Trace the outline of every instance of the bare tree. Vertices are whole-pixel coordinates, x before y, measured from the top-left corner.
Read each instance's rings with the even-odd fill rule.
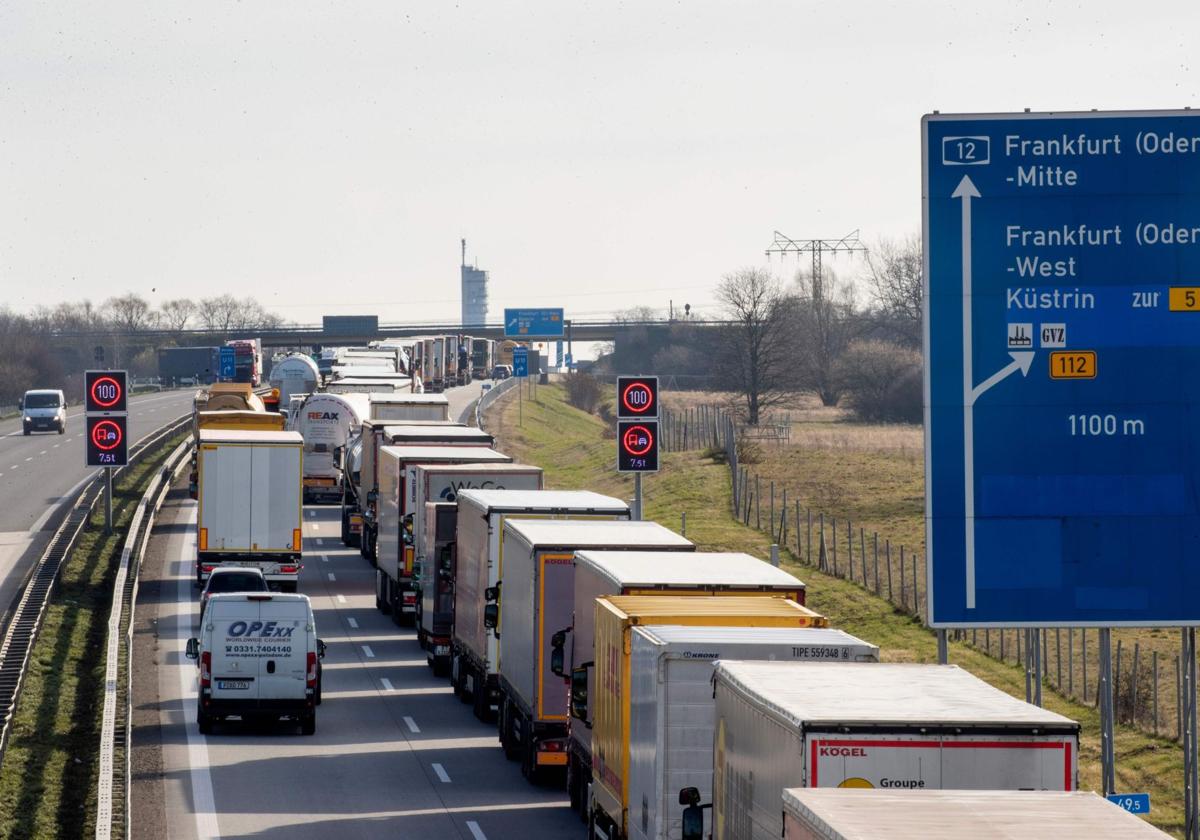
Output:
[[[868,282],[877,306],[895,321],[898,328],[908,342],[915,346],[920,344],[923,313],[923,263],[921,242],[918,236],[912,235],[899,239],[880,239],[868,252],[866,261]]]
[[[718,350],[716,366],[718,373],[745,401],[747,420],[751,425],[757,425],[763,410],[784,400],[795,391],[794,363],[786,315],[792,302],[785,294],[779,282],[767,272],[759,269],[744,269],[725,276],[717,287],[716,296],[729,320],[735,322],[726,328],[726,339]]]
[[[853,342],[839,360],[840,377],[848,405],[860,420],[921,423],[923,406],[922,400],[921,357],[915,350],[890,342],[872,340]]]
[[[176,332],[184,330],[196,312],[196,304],[191,300],[186,298],[167,300],[160,306],[160,310],[163,323],[169,329]]]
[[[652,307],[643,305],[634,307],[614,313],[614,322],[625,324],[632,323],[640,323],[666,320],[665,315]]]
[[[820,284],[811,283],[811,272],[800,272],[796,278],[797,300],[795,307],[795,333],[798,352],[795,359],[795,372],[804,388],[813,390],[825,406],[836,406],[841,394],[841,380],[838,370],[838,361],[857,334],[860,326],[855,303],[853,287],[839,278],[832,270],[825,269]]]
[[[241,311],[243,304],[231,295],[226,294],[219,296],[201,299],[197,304],[197,317],[204,328],[210,331],[221,333],[228,332],[237,327],[242,316]]]
[[[126,333],[132,333],[140,331],[150,325],[152,321],[152,311],[150,305],[145,299],[134,293],[130,292],[123,295],[107,299],[102,306],[102,310],[108,317],[114,327],[119,330]]]

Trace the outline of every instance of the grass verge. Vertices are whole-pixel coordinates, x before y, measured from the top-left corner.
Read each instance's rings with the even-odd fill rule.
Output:
[[[488,426],[498,438],[497,446],[522,461],[544,467],[547,487],[559,489],[589,489],[623,498],[631,496],[633,480],[615,472],[615,444],[601,420],[567,405],[561,386],[541,386],[536,402],[525,401],[520,425],[515,395],[502,397],[490,410]],[[646,517],[679,531],[684,513],[688,514],[686,534],[704,550],[744,551],[760,557],[769,556],[768,537],[735,521],[731,515],[729,469],[700,452],[665,454],[661,472],[644,480]],[[785,550],[781,555],[785,566],[808,584],[808,605],[826,615],[834,626],[879,645],[884,661],[936,662],[936,636],[917,621],[857,585],[820,573]],[[1117,726],[1115,744],[1117,790],[1150,792],[1153,808],[1148,820],[1164,831],[1183,836],[1183,780],[1181,747],[1166,738],[1155,738],[1130,727]],[[1079,761],[1081,789],[1100,790],[1099,715],[1093,707],[1074,702],[1044,686],[1044,706],[1080,722],[1083,728]],[[1011,695],[1024,699],[1024,673],[1015,666],[999,662],[965,644],[951,643],[950,660]]]
[[[49,602],[15,712],[0,779],[0,838],[71,838],[94,834],[98,767],[97,747],[103,706],[104,652],[114,576],[130,520],[151,478],[186,432],[161,445],[156,452],[123,474],[113,486],[113,534],[103,535],[103,504],[96,510],[60,572],[59,582]]]

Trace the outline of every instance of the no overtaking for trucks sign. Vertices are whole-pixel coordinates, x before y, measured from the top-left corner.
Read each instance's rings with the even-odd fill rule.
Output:
[[[1200,113],[1095,113],[1071,114],[931,115],[922,122],[925,244],[927,519],[930,623],[935,626],[1195,625],[1199,619],[1200,451],[1200,412]]]

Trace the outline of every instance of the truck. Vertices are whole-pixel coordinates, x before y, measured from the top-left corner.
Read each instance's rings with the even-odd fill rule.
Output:
[[[839,630],[814,627],[766,627],[758,616],[750,619],[755,626],[707,626],[704,615],[691,615],[685,625],[627,625],[620,643],[607,646],[620,657],[616,668],[596,669],[596,696],[618,699],[619,706],[597,716],[591,738],[607,750],[609,769],[596,784],[594,824],[600,826],[599,833],[640,840],[678,840],[683,827],[678,791],[690,788],[696,798],[711,801],[715,705],[712,696],[712,677],[715,660],[767,660],[813,662],[878,662],[878,647]],[[615,613],[602,613],[611,624],[601,632],[617,632]]]
[[[185,656],[196,661],[200,669],[196,719],[201,735],[211,734],[214,722],[234,715],[241,718],[286,717],[298,720],[303,735],[316,734],[316,707],[320,702],[320,659],[324,657],[325,643],[316,637],[315,620],[309,599],[306,595],[249,592],[214,594],[208,602],[199,637],[187,640]]]
[[[446,342],[444,336],[437,336],[427,341],[429,349],[429,377],[426,381],[426,390],[436,393],[444,391],[446,384],[447,359],[446,354]]]
[[[321,377],[316,363],[307,355],[298,353],[289,355],[273,365],[268,382],[271,387],[278,390],[280,404],[285,406],[289,404],[293,395],[316,393]]]
[[[419,644],[426,650],[429,663],[438,676],[449,672],[451,632],[454,619],[454,563],[444,563],[443,559],[453,559],[458,492],[470,489],[507,489],[537,491],[542,489],[543,476],[541,468],[520,464],[465,464],[418,464],[410,466],[406,482],[412,505],[413,543],[417,548],[415,562],[418,597],[417,623]],[[436,525],[439,517],[451,527],[450,541],[437,548],[444,556],[434,553],[426,527],[431,522]],[[439,513],[426,510],[439,504],[449,503],[452,510]]]
[[[500,698],[497,724],[500,742],[508,759],[520,759],[523,774],[532,782],[565,780],[567,760],[567,691],[564,677],[554,672],[553,650],[559,634],[568,632],[573,622],[575,551],[590,549],[675,551],[694,552],[694,543],[653,521],[506,520],[502,536],[503,572],[497,584],[498,604],[485,605],[485,626],[494,626],[499,636],[498,683]]]
[[[270,583],[286,591],[295,591],[302,566],[302,505],[303,439],[295,431],[269,431],[200,429],[197,460],[197,538],[196,581],[201,587],[213,568],[223,564],[258,567]]]
[[[776,840],[783,832],[781,793],[787,787],[850,787],[901,790],[941,789],[1042,790],[1069,791],[1076,789],[1080,724],[1061,715],[1014,698],[956,666],[900,663],[862,664],[721,661],[715,667],[716,729],[714,760],[712,819],[715,840]]]
[[[449,422],[449,405],[447,397],[441,394],[423,394],[411,393],[406,390],[401,393],[375,393],[370,396],[370,419],[397,424],[413,422]]]
[[[478,379],[490,378],[493,369],[495,341],[490,339],[471,338],[471,366],[473,378]]]
[[[408,380],[391,378],[383,379],[350,377],[348,378],[338,378],[331,381],[325,387],[325,392],[335,394],[381,394],[388,395],[409,390]]]
[[[611,595],[755,595],[783,597],[804,605],[806,592],[804,583],[792,575],[748,554],[733,552],[700,552],[684,555],[674,553],[586,551],[577,552],[573,601],[575,609],[570,631],[554,639],[560,651],[569,645],[569,655],[557,654],[567,663],[574,685],[583,687],[593,697],[589,684],[597,675],[588,665],[594,660],[594,603],[596,598]],[[593,764],[592,751],[593,735],[590,725],[594,710],[589,708],[583,718],[571,717],[568,722],[568,750],[567,785],[572,805],[584,819],[588,819]]]
[[[157,353],[158,371],[159,377],[164,386],[170,387],[182,384],[184,380],[188,380],[193,384],[210,384],[216,381],[220,368],[220,348],[215,346],[194,346],[192,347],[167,347],[159,348]]]
[[[1064,792],[1021,790],[866,790],[827,788],[788,788],[783,791],[782,808],[785,840],[854,840],[865,837],[885,837],[895,840],[938,840],[942,838],[971,838],[975,840],[1010,840],[1015,837],[1030,840],[1092,840],[1109,837],[1125,840],[1164,840],[1169,836],[1136,815],[1092,792]],[[700,840],[701,834],[682,834],[683,840]]]
[[[193,412],[225,410],[236,410],[266,412],[264,401],[253,391],[253,386],[247,383],[234,383],[218,382],[196,392],[193,401]]]
[[[364,558],[374,561],[376,554],[378,506],[373,493],[377,494],[379,481],[377,464],[379,448],[384,445],[464,445],[488,448],[494,440],[493,436],[477,429],[469,430],[462,424],[445,421],[409,421],[398,423],[382,420],[366,420],[361,430],[359,451],[350,453],[350,459],[358,459],[358,474],[352,490],[353,499],[343,499],[343,521],[347,523],[348,533],[353,534],[353,517],[356,513],[361,519],[359,547]]]
[[[303,481],[305,502],[328,502],[340,500],[342,467],[346,447],[352,436],[357,433],[369,409],[369,397],[359,394],[335,394],[320,392],[309,395],[290,422],[290,429],[300,433],[304,441],[305,456]]]
[[[394,622],[401,626],[411,626],[416,619],[418,593],[414,579],[415,563],[415,549],[409,514],[415,511],[415,490],[409,490],[409,468],[417,464],[512,463],[511,457],[485,447],[447,446],[384,446],[379,449],[376,542],[376,606],[382,613],[391,615]]]
[[[259,339],[238,339],[227,341],[224,346],[234,349],[234,382],[248,384],[254,387],[258,387],[262,384],[263,370],[261,343]]]
[[[216,410],[214,411],[194,411],[192,421],[192,431],[194,444],[189,481],[189,492],[192,499],[197,499],[198,483],[198,465],[199,437],[201,429],[220,430],[285,431],[285,419],[280,413],[234,410]]]
[[[498,585],[503,572],[502,537],[506,520],[538,519],[627,520],[631,517],[625,501],[588,491],[465,490],[457,496],[459,510],[455,559],[454,587],[455,613],[451,646],[450,678],[455,694],[463,701],[472,703],[474,713],[481,721],[492,722],[499,707],[498,665],[498,639],[493,629],[485,626],[485,607],[498,599]]]

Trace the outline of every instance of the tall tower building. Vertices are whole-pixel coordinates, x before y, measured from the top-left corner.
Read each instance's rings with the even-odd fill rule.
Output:
[[[463,328],[483,326],[487,323],[488,307],[488,272],[466,263],[466,240],[462,238],[461,289],[461,311]]]

